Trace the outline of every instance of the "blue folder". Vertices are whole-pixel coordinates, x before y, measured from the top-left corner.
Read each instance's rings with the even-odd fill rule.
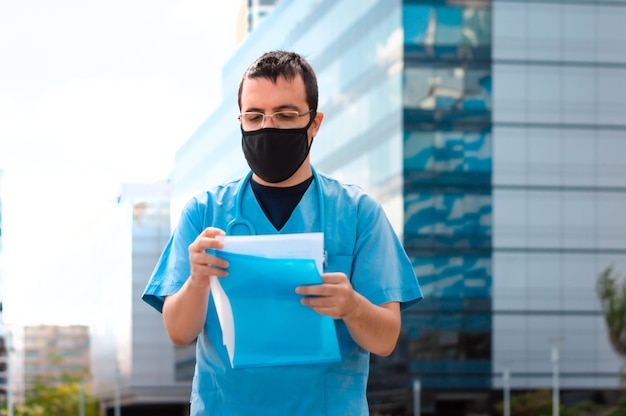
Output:
[[[221,251],[214,253],[229,262],[228,276],[219,278],[219,282],[230,303],[234,324],[234,356],[232,360],[233,367],[269,366],[318,363],[340,361],[340,355],[334,321],[331,317],[319,314],[310,308],[299,303],[302,296],[294,293],[297,286],[323,283],[314,259],[270,258]]]

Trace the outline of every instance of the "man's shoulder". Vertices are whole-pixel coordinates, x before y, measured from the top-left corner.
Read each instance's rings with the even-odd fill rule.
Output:
[[[347,193],[352,194],[368,194],[360,185],[348,182],[329,175],[324,173],[316,173],[320,180],[324,189],[333,190]]]
[[[354,204],[365,204],[372,207],[376,207],[378,204],[372,196],[363,188],[358,184],[347,182],[323,173],[318,173],[323,189],[326,198],[337,199],[339,203],[346,203],[350,201]]]
[[[214,186],[204,192],[209,193],[215,195],[222,195],[228,193],[236,193],[242,180],[245,178],[240,176],[239,178]]]
[[[243,177],[241,177],[230,181],[209,187],[202,191],[198,192],[189,199],[189,204],[202,205],[213,204],[213,203],[222,201],[225,199],[234,197],[238,189],[240,183]]]

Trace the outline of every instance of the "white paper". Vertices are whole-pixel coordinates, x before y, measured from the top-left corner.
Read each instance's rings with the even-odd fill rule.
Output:
[[[245,254],[269,258],[299,258],[314,259],[320,275],[323,273],[324,250],[323,233],[318,232],[314,233],[302,233],[244,236],[231,236],[217,237],[225,242],[223,250],[234,253]]]
[[[217,314],[222,330],[223,343],[225,346],[231,359],[231,367],[232,365],[232,358],[234,355],[234,320],[231,307],[230,302],[219,281],[219,278],[215,276],[210,276],[210,290],[214,300]]]

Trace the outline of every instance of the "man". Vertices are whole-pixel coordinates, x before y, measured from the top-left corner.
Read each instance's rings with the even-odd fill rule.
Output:
[[[222,185],[195,197],[186,205],[179,224],[173,233],[146,288],[143,299],[162,312],[166,329],[174,345],[185,345],[197,338],[197,360],[191,398],[191,415],[368,415],[366,391],[370,352],[384,357],[392,353],[398,340],[401,324],[400,310],[419,301],[422,296],[413,268],[379,204],[358,187],[342,184],[325,175],[317,174],[310,163],[309,150],[323,120],[323,114],[317,111],[318,95],[316,76],[310,65],[296,53],[275,51],[264,54],[251,65],[241,79],[238,96],[243,152],[252,172],[251,177]],[[321,284],[297,287],[296,293],[302,296],[302,304],[334,319],[341,355],[341,362],[246,368],[231,368],[210,292],[210,276],[228,276],[228,263],[219,257],[219,251],[225,245],[219,237],[228,234],[265,234],[319,232],[323,232],[327,257]]]

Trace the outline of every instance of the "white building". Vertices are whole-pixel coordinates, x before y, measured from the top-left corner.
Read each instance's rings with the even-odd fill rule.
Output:
[[[160,315],[140,298],[160,254],[170,234],[169,199],[169,185],[165,183],[123,185],[118,201],[119,210],[103,221],[99,232],[106,234],[106,241],[118,241],[112,256],[101,260],[115,265],[114,271],[107,275],[92,276],[100,284],[95,309],[100,313],[92,327],[92,354],[93,394],[101,403],[101,407],[110,411],[118,405],[125,416],[146,414],[155,415],[184,414],[184,409],[188,407],[191,387],[191,379],[177,380],[175,360],[178,350],[168,338]],[[97,250],[97,238],[93,242]]]

